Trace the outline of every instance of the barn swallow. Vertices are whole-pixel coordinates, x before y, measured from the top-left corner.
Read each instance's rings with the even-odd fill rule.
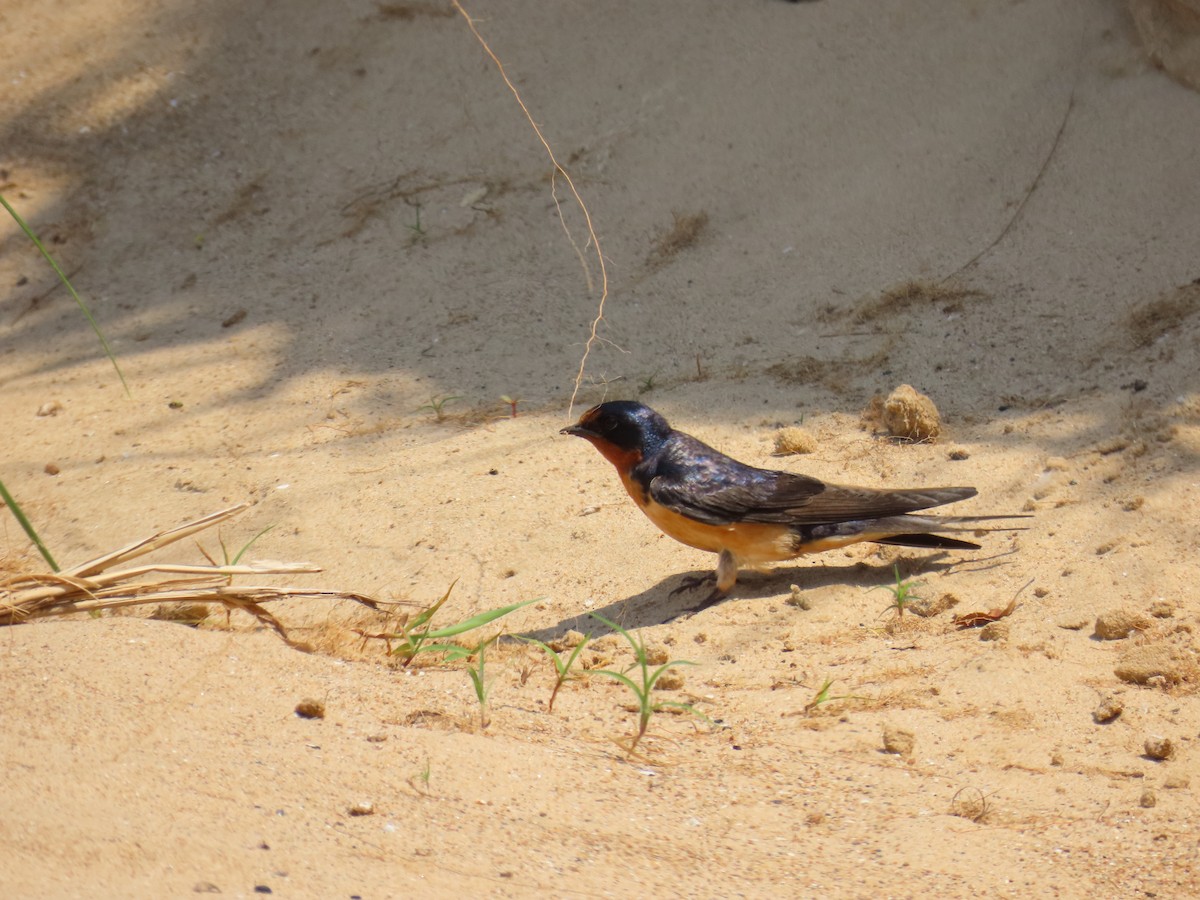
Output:
[[[911,514],[977,495],[973,486],[891,490],[828,484],[813,477],[745,465],[685,433],[673,429],[662,415],[634,401],[613,401],[597,405],[560,433],[586,438],[616,468],[622,484],[642,512],[665,534],[691,547],[719,554],[716,572],[700,578],[687,578],[672,594],[714,581],[714,590],[692,613],[720,601],[734,586],[740,565],[780,561],[863,542],[942,550],[975,550],[981,545],[947,536],[943,533],[979,531],[979,522],[1020,516],[933,516]]]

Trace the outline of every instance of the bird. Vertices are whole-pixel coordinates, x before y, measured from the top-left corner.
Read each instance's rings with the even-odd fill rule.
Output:
[[[755,566],[865,542],[935,550],[977,550],[982,545],[945,534],[1019,528],[980,529],[983,522],[1027,516],[939,516],[914,513],[976,496],[975,487],[891,488],[854,487],[828,483],[807,475],[747,465],[676,429],[654,409],[635,401],[607,401],[593,407],[560,433],[585,438],[615,467],[624,488],[642,512],[665,534],[690,547],[719,554],[715,572],[686,578],[672,595],[712,582],[714,589],[690,614],[708,608],[729,595],[743,564]]]

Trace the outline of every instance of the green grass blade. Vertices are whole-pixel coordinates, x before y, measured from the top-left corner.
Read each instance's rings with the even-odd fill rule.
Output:
[[[430,653],[440,653],[445,654],[445,661],[452,662],[468,657],[473,654],[473,649],[457,644],[437,644],[427,643],[422,640],[403,642],[393,648],[391,655],[401,657],[409,661],[420,655]]]
[[[439,629],[429,631],[423,634],[423,638],[438,639],[450,637],[481,627],[518,609],[538,601],[539,597],[532,600],[517,603],[484,612],[456,624]]]
[[[485,702],[486,694],[483,677],[476,669],[468,669],[468,674],[471,678],[478,701],[482,704]]]
[[[414,656],[427,653],[443,653],[445,662],[456,662],[479,653],[479,645],[472,647],[451,643],[422,643],[413,647],[401,647],[394,651],[392,655],[410,655]],[[495,639],[484,642],[488,644],[492,643]]]
[[[20,507],[0,480],[0,497],[16,519],[29,538],[37,548],[54,573],[60,572],[60,568],[34,528],[25,515]]]
[[[276,527],[274,523],[262,529],[249,540],[233,558],[230,563],[232,565],[237,565],[240,561],[245,553],[262,537]]]
[[[414,622],[424,623],[429,621],[440,609],[449,598],[457,583],[457,577],[448,587],[442,596],[431,606],[418,615],[414,620]]]
[[[590,635],[585,635],[582,641],[576,645],[565,664],[565,671],[569,672],[583,649],[590,642]]]
[[[420,640],[428,636],[428,629],[422,630],[447,600],[457,583],[457,579],[454,580],[441,598],[431,606],[414,616],[408,621],[401,624],[401,636],[406,639],[416,638]]]
[[[131,393],[123,373],[112,350],[89,309],[78,294],[63,271],[30,227],[2,195],[0,195],[0,202],[25,233],[49,264],[66,287],[92,327],[117,374],[127,395],[131,397]]]

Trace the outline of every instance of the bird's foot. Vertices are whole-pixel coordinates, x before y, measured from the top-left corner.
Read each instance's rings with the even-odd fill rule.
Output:
[[[711,572],[704,575],[692,576],[688,576],[682,579],[679,585],[668,594],[673,597],[681,593],[693,590],[698,587],[711,583],[715,583],[716,579],[716,572]]]

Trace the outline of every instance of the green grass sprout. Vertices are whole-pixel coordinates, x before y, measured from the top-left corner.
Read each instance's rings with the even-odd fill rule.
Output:
[[[476,665],[467,669],[468,674],[471,679],[479,707],[480,717],[480,729],[486,729],[489,722],[488,711],[489,686],[486,680],[485,663],[486,648],[498,639],[499,634],[481,642],[472,650],[470,655],[476,656]]]
[[[237,565],[250,547],[261,537],[277,526],[271,524],[261,530],[242,546],[240,550],[231,558],[227,546],[218,530],[218,542],[222,551],[223,566]],[[199,551],[208,561],[212,566],[222,566],[198,542],[196,546]],[[231,608],[225,605],[226,626],[229,626],[231,618]],[[226,582],[231,585],[235,576],[229,575]]]
[[[585,635],[581,641],[574,647],[568,657],[564,660],[561,655],[547,644],[537,639],[528,637],[518,636],[519,639],[543,650],[549,658],[555,668],[556,678],[548,703],[547,712],[552,713],[554,704],[558,693],[564,683],[570,680],[577,680],[580,676],[571,672],[581,652],[590,640],[590,635]]]
[[[427,755],[425,761],[423,768],[408,779],[409,785],[419,794],[426,796],[430,796],[431,760]],[[418,783],[422,786],[418,787]]]
[[[435,395],[430,398],[429,402],[419,407],[417,411],[429,411],[433,413],[437,422],[441,422],[445,420],[446,416],[444,408],[451,403],[463,399],[459,396]]]
[[[425,653],[442,653],[447,661],[453,661],[472,655],[474,650],[455,643],[441,643],[447,639],[475,630],[538,600],[537,599],[520,602],[480,613],[456,624],[439,628],[432,628],[432,620],[449,597],[455,585],[455,580],[436,603],[412,617],[407,617],[400,622],[400,631],[380,636],[388,643],[390,655],[400,657],[402,665],[407,667],[416,656]]]
[[[894,572],[896,583],[892,585],[879,585],[869,590],[885,589],[893,594],[893,601],[884,611],[892,610],[896,612],[897,617],[902,617],[906,607],[911,601],[921,599],[916,594],[912,593],[913,589],[924,582],[904,581],[900,576],[898,564],[894,564]]]
[[[870,698],[853,695],[844,695],[830,696],[830,690],[835,680],[828,677],[804,708],[805,716],[811,715],[824,704],[837,701],[850,699],[863,700]]]
[[[276,524],[272,524],[265,527],[258,532],[238,550],[236,554],[230,557],[229,552],[219,533],[218,538],[222,551],[225,564],[230,566],[238,564],[244,555],[257,540],[275,528]]]
[[[415,242],[423,239],[426,235],[426,231],[422,225],[421,220],[421,214],[422,204],[418,201],[411,201],[406,199],[405,203],[414,208],[415,214],[415,223],[406,226],[412,233],[412,240]]]
[[[656,385],[656,380],[662,369],[657,369],[651,374],[638,382],[638,394],[640,395],[648,393],[655,389]]]
[[[708,722],[708,718],[695,709],[692,705],[675,701],[653,700],[652,692],[656,682],[670,669],[685,665],[695,665],[694,661],[672,660],[652,669],[648,659],[645,644],[640,638],[636,639],[620,626],[595,612],[590,615],[623,636],[632,648],[635,659],[634,668],[637,680],[624,673],[611,670],[597,670],[591,673],[612,678],[625,685],[635,696],[637,703],[637,728],[628,746],[620,745],[632,755],[641,739],[645,734],[652,717],[663,708],[675,708],[690,712]]]

